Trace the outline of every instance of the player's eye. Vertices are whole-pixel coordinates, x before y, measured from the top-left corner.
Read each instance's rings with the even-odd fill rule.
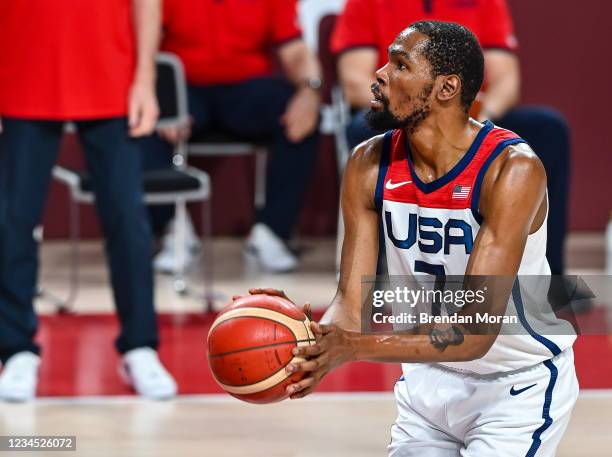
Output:
[[[407,69],[407,67],[404,63],[400,62],[398,62],[397,67],[399,70],[403,70]]]

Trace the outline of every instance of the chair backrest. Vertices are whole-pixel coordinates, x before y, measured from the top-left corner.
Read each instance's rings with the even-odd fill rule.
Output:
[[[337,60],[331,49],[331,38],[338,15],[336,14],[327,14],[320,19],[318,31],[318,55],[321,65],[323,76],[325,83],[325,89],[323,93],[324,103],[331,103],[331,89],[338,84],[337,66],[336,68]]]
[[[331,48],[331,39],[338,15],[333,13],[322,17],[319,23],[318,34],[318,54],[322,69],[325,86],[322,96],[324,105],[322,112],[321,132],[334,135],[338,170],[341,176],[349,154],[349,148],[347,143],[345,131],[348,121],[349,109],[345,102],[339,82],[337,68],[337,59]]]
[[[183,66],[179,58],[174,54],[165,52],[161,52],[156,56],[157,78],[156,89],[160,113],[158,123],[158,127],[171,127],[184,125],[189,122],[189,117],[187,97],[187,88]]]

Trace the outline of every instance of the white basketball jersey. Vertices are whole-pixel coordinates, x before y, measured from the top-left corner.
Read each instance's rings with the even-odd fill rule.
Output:
[[[464,275],[471,252],[482,221],[478,208],[481,185],[485,174],[492,161],[507,147],[524,141],[514,133],[497,127],[487,121],[464,156],[446,175],[429,183],[422,182],[414,171],[406,135],[402,129],[385,133],[375,201],[381,214],[389,275],[405,275],[418,282],[420,278],[432,283],[426,275],[443,276]],[[480,359],[467,362],[450,362],[441,364],[453,369],[483,374],[516,370],[548,360],[573,344],[575,334],[570,324],[553,316],[542,316],[525,307],[526,295],[532,292],[534,297],[546,297],[549,281],[540,276],[550,277],[550,269],[545,256],[547,232],[545,220],[541,227],[528,237],[519,270],[518,276],[539,275],[538,279],[526,287],[515,283],[508,305],[508,314],[515,314],[520,322],[521,332],[503,329],[486,355]],[[539,331],[550,332],[545,337]]]

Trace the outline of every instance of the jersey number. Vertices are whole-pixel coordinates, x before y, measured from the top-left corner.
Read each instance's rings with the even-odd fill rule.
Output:
[[[446,276],[444,266],[442,265],[431,264],[420,260],[415,260],[414,270],[415,272],[424,273],[432,275],[436,277],[434,285],[434,290],[444,290],[446,283]],[[432,305],[432,315],[437,316],[441,316],[441,303],[435,299]]]

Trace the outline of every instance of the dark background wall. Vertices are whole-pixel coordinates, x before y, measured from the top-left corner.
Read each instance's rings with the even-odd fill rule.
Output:
[[[612,84],[609,80],[612,70],[612,28],[609,21],[612,16],[612,0],[585,0],[578,2],[567,0],[509,0],[519,40],[523,79],[523,104],[548,104],[564,114],[572,130],[572,152],[570,194],[570,229],[575,230],[603,230],[612,208],[612,147],[610,143],[609,109],[612,104]],[[211,172],[213,180],[213,223],[215,233],[226,235],[244,235],[252,221],[253,162],[251,158],[193,160],[195,164]],[[317,168],[308,192],[299,230],[306,234],[322,235],[335,233],[337,212],[338,181],[332,144],[329,138],[323,138],[319,154]],[[67,233],[67,219],[66,190],[53,183],[45,218],[46,238],[65,237]],[[94,212],[90,206],[82,210],[83,232],[85,236],[99,236]],[[70,164],[82,164],[74,138],[67,138],[60,161]]]
[[[522,102],[532,104],[547,104],[556,108],[566,116],[572,131],[572,149],[570,199],[570,229],[575,230],[603,230],[612,209],[612,146],[610,140],[610,106],[612,102],[612,86],[609,81],[612,70],[612,2],[608,0],[584,0],[579,2],[567,0],[509,0],[520,45],[520,53],[523,81]]]

